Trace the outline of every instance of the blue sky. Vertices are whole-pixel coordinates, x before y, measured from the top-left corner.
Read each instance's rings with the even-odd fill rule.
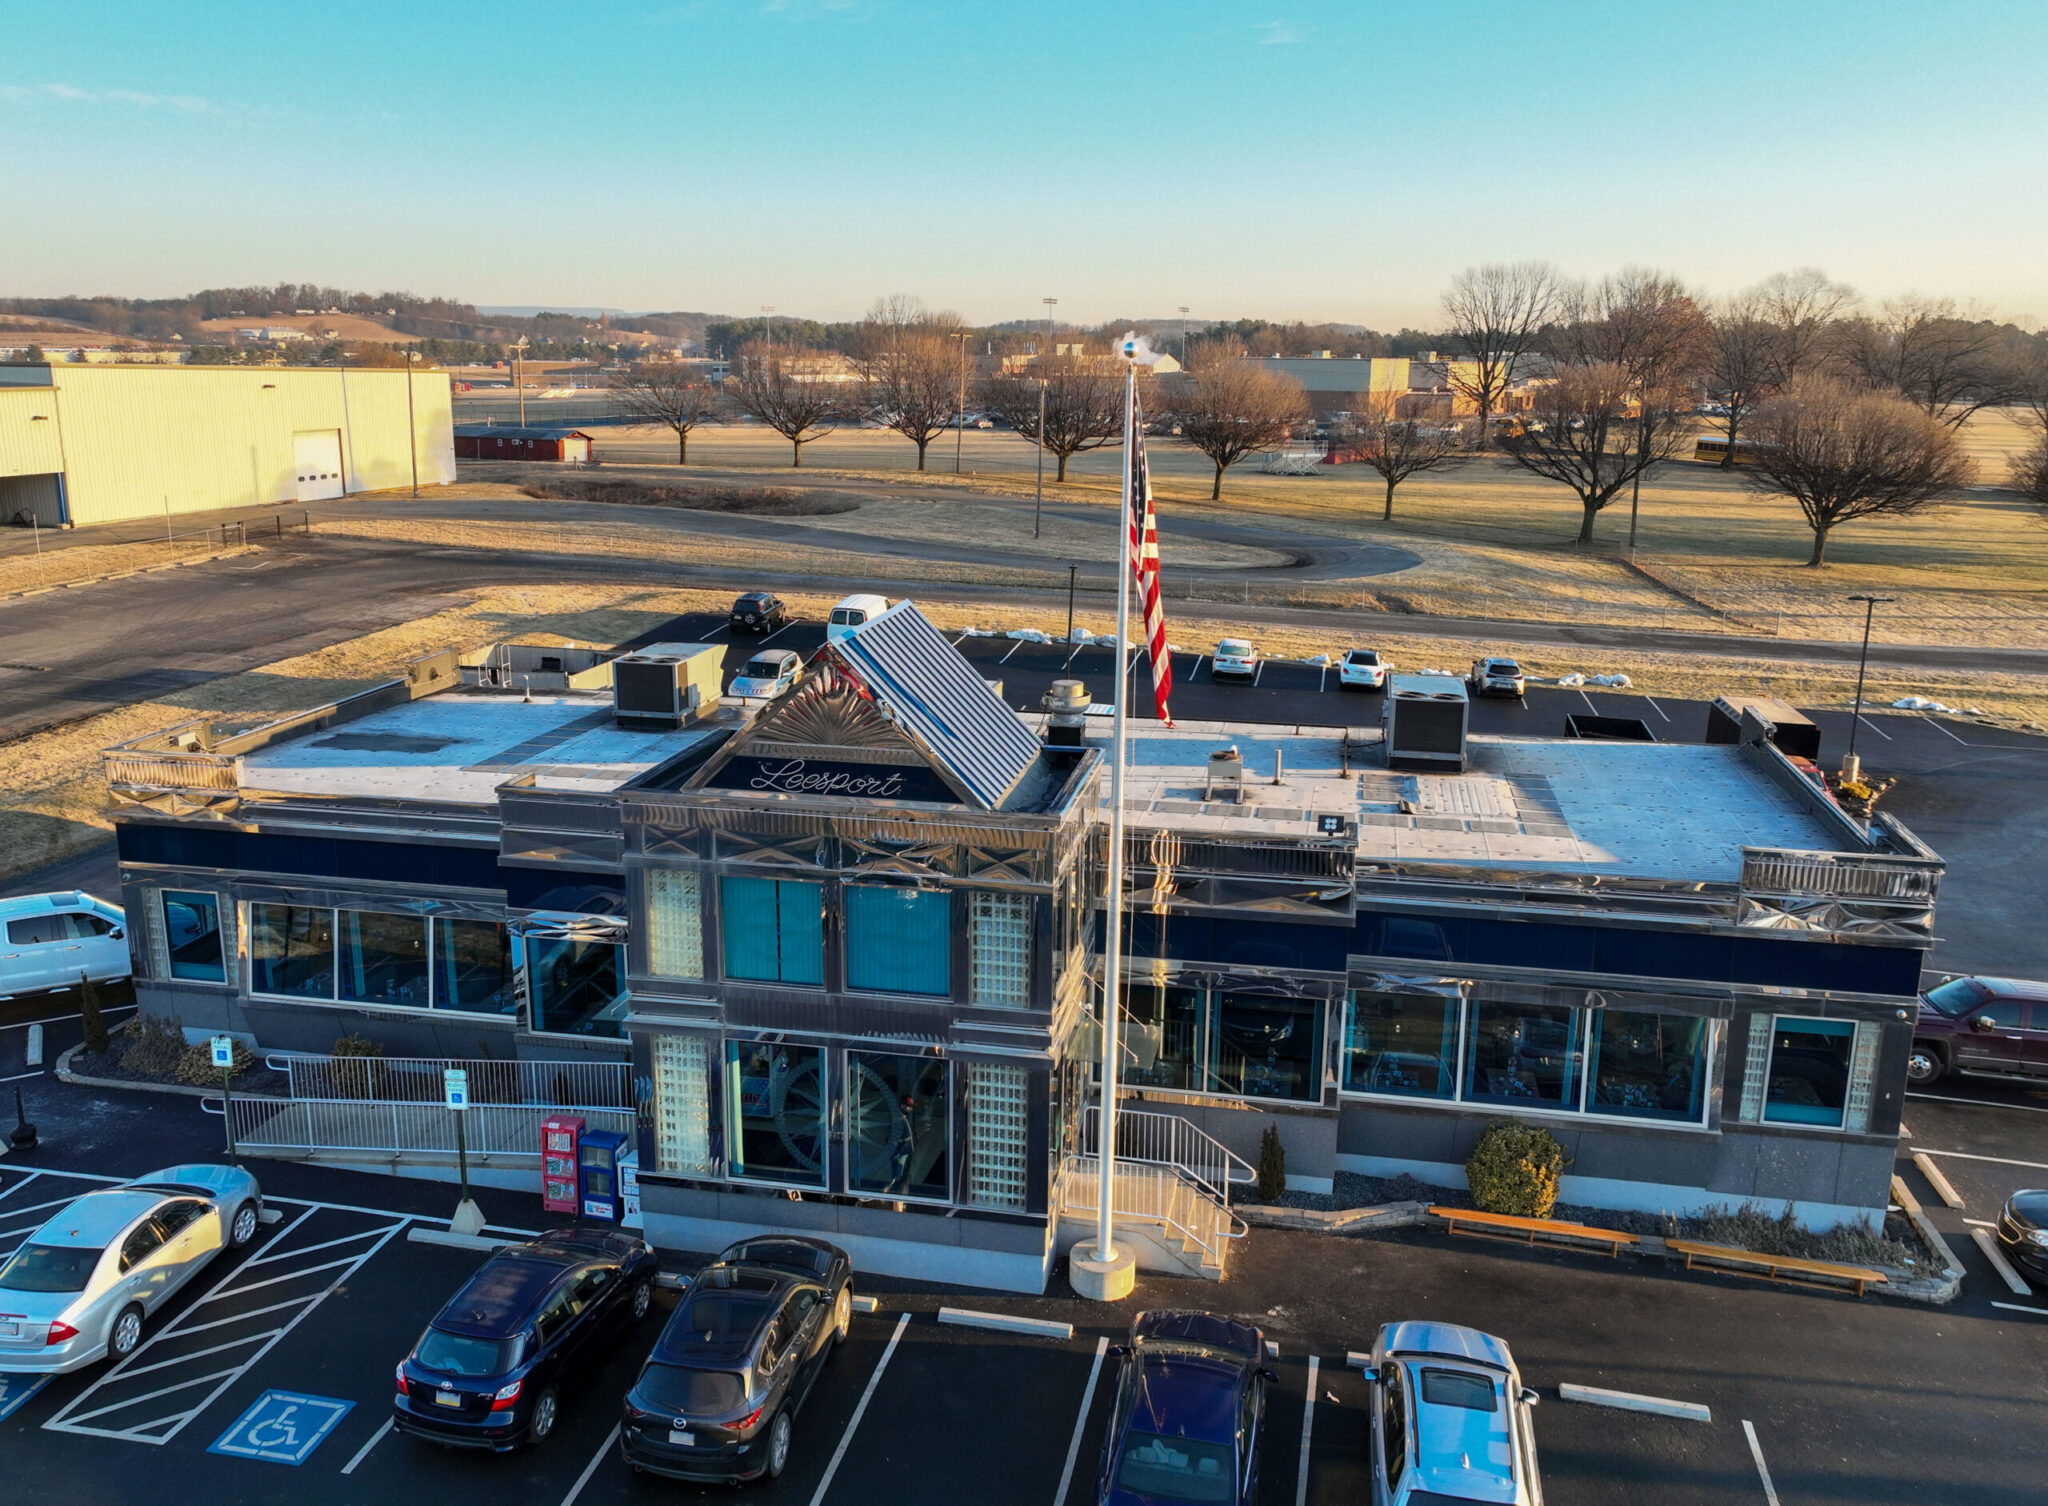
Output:
[[[924,4],[906,0],[747,0],[743,3],[229,5],[8,2],[0,58],[0,295],[108,291],[148,296],[285,278],[508,302],[852,316],[880,293],[910,292],[979,320],[1037,316],[1049,295],[1067,318],[1195,314],[1427,324],[1448,274],[1475,261],[1544,257],[1577,274],[1649,263],[1719,291],[1786,267],[1813,264],[1877,297],[1917,288],[2048,320],[2048,113],[2040,109],[2048,4],[1991,0],[1668,4],[1653,0],[1355,0],[1349,4]]]

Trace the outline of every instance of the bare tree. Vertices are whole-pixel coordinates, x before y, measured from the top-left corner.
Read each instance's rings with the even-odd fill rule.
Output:
[[[1899,396],[1862,390],[1823,375],[1804,378],[1759,411],[1753,428],[1758,447],[1747,477],[1757,491],[1788,496],[1798,504],[1815,538],[1808,566],[1822,567],[1830,532],[1843,524],[1865,518],[1907,516],[1926,510],[1969,479],[1970,468],[1953,431]]]
[[[1844,333],[1844,366],[1866,385],[1904,397],[1934,419],[1954,429],[1983,408],[2013,402],[2025,388],[2021,373],[2005,344],[2000,327],[1989,319],[1957,308],[1953,301],[1909,294],[1886,302],[1878,317],[1855,320]]]
[[[1270,449],[1289,438],[1295,427],[1309,417],[1308,403],[1300,383],[1247,358],[1242,343],[1230,340],[1202,341],[1189,355],[1189,377],[1164,401],[1163,408],[1179,422],[1182,439],[1214,464],[1212,500],[1219,500],[1226,470],[1250,455]]]
[[[743,344],[726,386],[736,406],[790,440],[793,448],[792,467],[800,467],[802,445],[832,432],[848,407],[847,399],[832,383],[821,380],[810,366],[809,353],[781,348],[770,350],[763,341]]]
[[[1729,443],[1720,463],[1723,470],[1732,467],[1742,423],[1775,386],[1779,357],[1778,328],[1768,316],[1762,291],[1754,289],[1730,296],[1714,310],[1709,344],[1708,393],[1727,410],[1723,422]]]
[[[1338,443],[1342,450],[1379,473],[1385,484],[1384,522],[1392,519],[1396,486],[1413,475],[1456,466],[1472,457],[1463,429],[1454,424],[1433,424],[1397,417],[1400,395],[1392,392],[1370,396],[1365,413],[1357,415],[1339,430]]]
[[[2044,435],[2011,461],[2010,469],[2012,483],[2031,503],[2048,514],[2048,435]]]
[[[1577,495],[1584,512],[1577,542],[1591,543],[1597,515],[1640,475],[1673,455],[1682,442],[1682,430],[1675,424],[1640,425],[1636,411],[1637,385],[1634,375],[1618,362],[1591,362],[1560,365],[1554,381],[1541,388],[1522,431],[1501,441],[1513,461],[1533,474],[1565,484]]]
[[[1546,262],[1531,261],[1514,264],[1489,264],[1459,272],[1442,299],[1450,336],[1460,347],[1467,363],[1448,366],[1452,388],[1477,405],[1479,445],[1485,447],[1491,420],[1543,327],[1553,318],[1559,306],[1560,284],[1556,273]]]
[[[1852,287],[1830,281],[1820,270],[1809,267],[1773,274],[1757,286],[1758,312],[1775,330],[1775,355],[1769,383],[1782,389],[1822,363],[1837,335],[1836,324],[1855,304],[1858,296]]]
[[[678,464],[687,464],[687,442],[692,431],[724,411],[721,396],[697,370],[677,360],[648,361],[611,382],[615,400],[626,413],[643,422],[669,427],[678,437]]]
[[[1070,457],[1121,439],[1123,427],[1123,371],[1121,363],[1105,356],[1092,356],[1071,351],[1039,355],[1033,367],[994,371],[982,381],[980,392],[986,406],[1019,434],[1041,444],[1057,461],[1056,481],[1065,482]],[[1039,434],[1040,382],[1044,382],[1044,434]]]
[[[903,295],[877,300],[856,332],[852,357],[864,382],[864,405],[873,416],[917,446],[917,470],[925,471],[928,445],[959,418],[965,358],[958,315],[927,310],[917,299]]]

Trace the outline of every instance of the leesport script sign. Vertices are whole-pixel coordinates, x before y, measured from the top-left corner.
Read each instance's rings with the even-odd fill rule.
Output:
[[[958,804],[958,799],[929,767],[863,764],[795,758],[760,758],[734,757],[709,783],[715,788],[867,800],[904,800]]]

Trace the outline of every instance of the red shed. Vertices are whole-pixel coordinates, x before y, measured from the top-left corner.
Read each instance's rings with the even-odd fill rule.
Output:
[[[454,426],[455,450],[457,459],[546,461],[586,464],[590,458],[591,436],[575,428],[466,424]]]

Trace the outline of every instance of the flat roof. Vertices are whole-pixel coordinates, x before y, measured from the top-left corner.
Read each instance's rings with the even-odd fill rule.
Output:
[[[609,694],[535,693],[530,701],[502,692],[447,691],[248,753],[242,759],[242,788],[265,792],[487,806],[495,803],[497,786],[529,773],[539,789],[593,793],[610,792],[709,737],[724,724],[712,721],[677,729],[629,730],[615,726]]]
[[[1302,840],[1319,836],[1319,818],[1332,814],[1356,821],[1359,859],[1735,882],[1744,846],[1836,851],[1839,839],[1730,745],[1645,744],[1588,740],[1473,736],[1468,743],[1471,767],[1464,773],[1402,772],[1379,766],[1378,744],[1353,737],[1347,774],[1343,773],[1345,729],[1186,722],[1169,731],[1149,722],[1130,734],[1131,766],[1126,776],[1127,819],[1147,827],[1258,840]],[[1203,797],[1209,753],[1235,745],[1245,767],[1242,801]],[[1090,741],[1108,747],[1108,718],[1090,719]],[[1281,759],[1282,783],[1273,783],[1276,755]]]

